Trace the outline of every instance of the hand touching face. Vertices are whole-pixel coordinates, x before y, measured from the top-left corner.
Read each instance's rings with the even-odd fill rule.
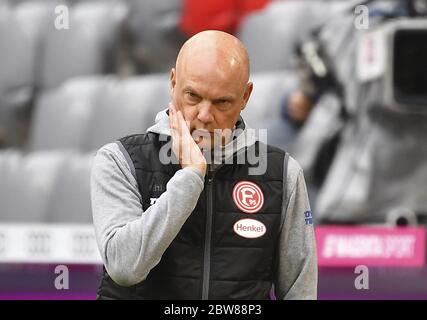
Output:
[[[172,150],[179,161],[182,168],[188,167],[189,166],[198,169],[204,176],[206,173],[206,166],[207,168],[206,160],[190,133],[189,128],[183,116],[181,111],[177,111],[175,106],[171,103],[169,105],[169,118],[172,140]]]

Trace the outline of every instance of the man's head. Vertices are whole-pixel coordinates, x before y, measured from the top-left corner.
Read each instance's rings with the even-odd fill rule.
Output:
[[[213,147],[213,142],[223,143],[228,140],[228,136],[214,138],[213,134],[215,129],[219,129],[226,133],[230,133],[238,119],[241,112],[245,107],[252,91],[253,85],[249,82],[249,59],[245,48],[238,38],[224,32],[216,31],[203,31],[190,38],[183,46],[178,55],[175,68],[171,70],[171,88],[172,102],[178,110],[182,111],[186,121],[190,122],[190,131],[198,146],[202,149],[209,149]]]

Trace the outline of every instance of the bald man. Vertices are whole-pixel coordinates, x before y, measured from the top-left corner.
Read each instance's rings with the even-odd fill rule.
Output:
[[[310,208],[302,170],[296,161],[282,150],[267,145],[258,139],[256,133],[246,125],[240,114],[249,100],[253,87],[249,79],[249,60],[245,48],[238,39],[226,33],[217,31],[206,31],[195,35],[184,44],[178,55],[176,66],[170,72],[171,100],[168,108],[159,113],[155,124],[144,133],[126,137],[102,147],[95,157],[91,179],[93,217],[97,241],[104,265],[104,274],[98,293],[98,299],[268,299],[273,296],[279,299],[317,299],[317,270],[316,249]]]

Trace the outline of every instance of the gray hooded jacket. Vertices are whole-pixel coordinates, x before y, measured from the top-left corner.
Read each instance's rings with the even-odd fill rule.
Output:
[[[133,174],[133,164],[120,142],[108,143],[97,151],[94,161],[91,176],[91,194],[93,218],[97,242],[103,262],[111,278],[120,285],[125,286],[134,285],[144,280],[152,268],[158,264],[162,256],[194,209],[204,186],[204,177],[195,169],[189,167],[179,170],[168,182],[164,193],[144,213],[136,179]],[[281,299],[317,299],[317,265],[316,248],[313,225],[310,220],[306,220],[305,214],[310,208],[303,172],[298,163],[290,156],[288,166],[288,176],[286,188],[287,194],[283,207],[285,218],[280,244],[279,266],[274,285],[276,298]],[[243,125],[244,129],[224,147],[225,157],[255,143],[256,139],[254,133]],[[170,135],[169,121],[165,109],[156,116],[156,124],[149,128],[148,132]]]

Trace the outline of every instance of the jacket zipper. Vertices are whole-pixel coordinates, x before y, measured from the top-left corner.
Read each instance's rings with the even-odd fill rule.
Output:
[[[202,289],[202,300],[208,300],[209,298],[210,277],[211,261],[211,239],[212,235],[213,205],[212,189],[213,179],[215,174],[225,163],[221,163],[215,168],[208,164],[207,173],[207,187],[207,214],[205,228],[204,254],[203,261],[203,266]]]
[[[212,226],[213,212],[212,195],[212,191],[213,173],[211,170],[210,165],[208,169],[207,180],[207,214],[205,228],[204,256],[203,271],[202,294],[202,300],[207,300],[209,297],[210,273],[211,261],[211,248]]]

